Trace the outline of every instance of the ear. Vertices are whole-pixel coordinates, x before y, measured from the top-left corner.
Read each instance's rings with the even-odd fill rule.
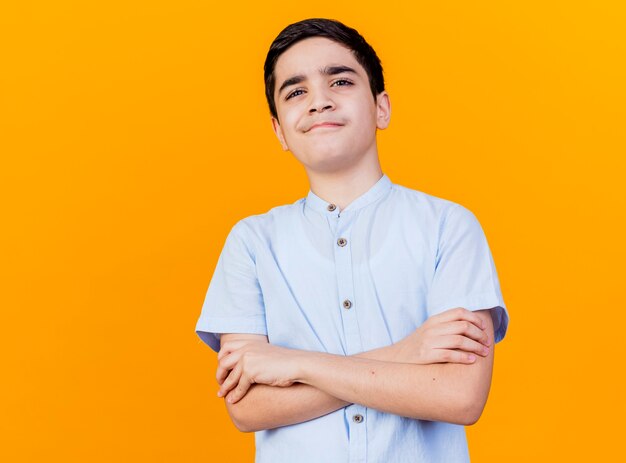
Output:
[[[389,125],[391,113],[391,105],[390,101],[389,96],[385,90],[377,95],[376,101],[377,117],[377,129],[385,129]]]
[[[288,151],[289,149],[287,144],[286,143],[279,121],[275,117],[271,117],[272,127],[274,131],[274,132],[278,139],[284,151]]]

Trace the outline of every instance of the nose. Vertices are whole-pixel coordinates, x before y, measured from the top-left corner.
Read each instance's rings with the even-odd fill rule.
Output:
[[[335,108],[335,104],[326,92],[322,91],[316,91],[312,97],[309,109],[310,114],[323,112],[327,110],[331,110]]]
[[[313,106],[309,109],[309,113],[313,113],[318,112],[320,113],[333,108],[334,106],[331,104],[325,104],[327,105],[319,106]]]

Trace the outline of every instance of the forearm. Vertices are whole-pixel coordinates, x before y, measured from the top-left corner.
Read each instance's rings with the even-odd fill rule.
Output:
[[[297,383],[287,387],[278,387],[256,384],[251,387],[246,396],[236,403],[232,404],[226,401],[228,411],[234,424],[242,432],[254,432],[304,422],[322,416],[349,405],[348,403],[309,385]]]
[[[303,351],[299,362],[301,369],[298,381],[309,385],[347,402],[356,403],[385,412],[417,419],[441,421],[467,425],[472,424],[478,419],[486,401],[489,389],[493,359],[493,352],[486,358],[479,359],[474,365],[446,364],[421,365],[397,363]]]
[[[308,420],[331,412],[349,404],[357,403],[386,412],[417,419],[443,421],[461,424],[471,424],[478,419],[486,402],[491,380],[494,353],[492,320],[489,310],[473,312],[459,307],[431,317],[418,329],[395,344],[348,357],[323,353],[294,350],[271,345],[267,342],[246,342],[250,338],[229,341],[222,345],[217,377],[221,386],[219,396],[227,395],[229,410],[234,421],[241,430],[267,429]],[[259,389],[258,384],[269,385]],[[232,407],[239,402],[241,407]]]
[[[254,432],[304,422],[327,414],[351,404],[351,403],[337,398],[312,386],[306,384],[296,383],[289,387],[276,387],[259,384],[253,385],[243,399],[233,405],[226,400],[227,408],[232,421],[239,430],[245,432]],[[356,357],[380,360],[391,358],[390,346],[354,355]]]
[[[361,358],[380,361],[391,362],[398,362],[394,344],[391,345],[367,351],[357,354],[350,356],[352,357]]]

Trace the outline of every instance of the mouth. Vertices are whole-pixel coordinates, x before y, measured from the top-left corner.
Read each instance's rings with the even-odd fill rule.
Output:
[[[343,124],[336,122],[332,122],[327,121],[323,122],[320,122],[313,125],[306,131],[309,132],[313,130],[326,129],[335,129],[343,126],[345,124]]]

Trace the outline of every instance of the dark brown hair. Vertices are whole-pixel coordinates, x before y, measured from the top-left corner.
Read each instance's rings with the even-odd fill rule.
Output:
[[[325,37],[345,46],[352,51],[357,61],[365,70],[368,76],[370,87],[374,98],[384,90],[384,83],[383,70],[379,59],[374,50],[357,31],[335,20],[319,18],[313,18],[300,21],[290,25],[283,29],[272,43],[266,58],[264,67],[265,91],[271,115],[277,119],[277,114],[274,96],[276,82],[275,81],[274,71],[277,60],[289,47],[302,40],[313,37]]]

